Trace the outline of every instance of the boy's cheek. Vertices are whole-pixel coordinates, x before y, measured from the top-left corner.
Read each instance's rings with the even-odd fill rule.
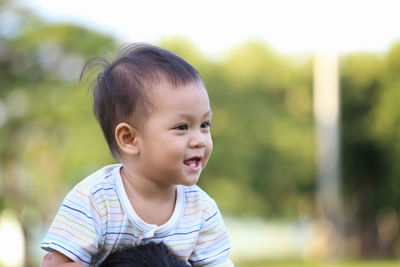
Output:
[[[207,152],[205,153],[207,153],[205,158],[206,158],[205,164],[203,165],[206,165],[212,153],[213,147],[213,143],[210,137],[210,143],[209,141]]]

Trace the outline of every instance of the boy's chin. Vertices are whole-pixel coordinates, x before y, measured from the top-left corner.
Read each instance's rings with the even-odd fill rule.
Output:
[[[187,179],[183,181],[180,182],[182,182],[181,185],[188,186],[192,186],[196,184],[198,182],[199,178],[194,178],[192,179]]]

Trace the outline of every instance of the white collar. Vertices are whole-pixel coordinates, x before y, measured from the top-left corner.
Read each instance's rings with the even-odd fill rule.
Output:
[[[122,178],[120,174],[120,169],[122,168],[122,164],[118,164],[113,170],[113,177],[116,188],[117,193],[123,209],[126,214],[131,222],[137,227],[139,231],[144,233],[144,237],[148,238],[154,236],[154,234],[163,234],[170,231],[177,223],[183,214],[184,206],[184,189],[182,185],[177,185],[177,195],[176,202],[173,214],[167,222],[160,226],[155,225],[147,223],[140,218],[135,211],[130,202],[123,184]]]

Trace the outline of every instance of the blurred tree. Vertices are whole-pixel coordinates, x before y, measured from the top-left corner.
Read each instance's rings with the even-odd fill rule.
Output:
[[[381,92],[370,116],[372,138],[379,150],[385,152],[380,155],[381,167],[380,174],[374,178],[379,181],[379,190],[375,191],[377,205],[375,221],[377,226],[378,240],[383,257],[387,255],[398,257],[400,250],[399,214],[400,204],[400,194],[399,190],[400,186],[400,167],[398,163],[400,156],[400,112],[398,105],[400,98],[400,43],[396,43],[383,58],[383,65],[381,78],[382,88]]]
[[[60,196],[65,194],[72,184],[82,178],[82,172],[89,172],[111,159],[98,127],[91,113],[90,102],[82,85],[78,86],[79,70],[84,59],[106,49],[115,50],[116,40],[96,32],[71,25],[47,25],[29,11],[18,9],[3,0],[0,4],[6,9],[0,8],[0,21],[12,20],[16,21],[12,31],[2,24],[0,30],[0,204],[0,210],[5,207],[18,211],[26,237],[27,245],[30,245],[32,234],[40,228],[41,222],[53,217],[60,201]],[[34,265],[28,247],[27,266]]]
[[[349,234],[358,236],[361,246],[361,255],[368,257],[384,257],[397,255],[400,243],[398,229],[398,213],[393,211],[400,209],[399,180],[400,170],[397,163],[399,156],[399,125],[400,113],[396,107],[400,96],[399,92],[400,81],[399,77],[400,65],[400,46],[396,45],[387,55],[385,59],[378,55],[368,54],[352,54],[343,58],[341,74],[342,100],[342,140],[344,193],[346,198],[349,224],[348,228]]]
[[[355,230],[361,230],[360,234],[368,235],[368,239],[373,238],[377,235],[370,235],[366,233],[374,229],[365,229],[374,225],[374,215],[379,205],[374,199],[375,195],[374,190],[380,186],[381,180],[376,177],[386,175],[380,171],[384,171],[384,152],[371,140],[369,115],[373,107],[376,103],[381,90],[380,77],[380,73],[382,65],[381,61],[376,56],[368,54],[358,54],[349,56],[343,60],[341,72],[342,108],[342,138],[343,168],[343,177],[345,193],[348,199],[347,201],[353,205],[352,209],[348,212],[356,226]],[[376,240],[364,240],[361,244],[375,246],[371,248],[364,248],[367,252],[376,250],[377,243]]]

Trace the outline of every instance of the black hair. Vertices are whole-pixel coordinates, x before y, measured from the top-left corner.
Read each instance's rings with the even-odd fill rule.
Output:
[[[93,107],[94,113],[100,125],[111,152],[116,159],[119,154],[118,146],[114,135],[115,127],[120,123],[132,119],[138,123],[149,113],[147,108],[150,103],[146,97],[147,91],[155,86],[165,76],[174,87],[181,86],[191,82],[202,82],[200,75],[196,69],[180,57],[171,52],[156,46],[143,43],[133,43],[122,46],[116,59],[111,63],[102,57],[94,57],[89,59],[82,68],[81,77],[90,69],[98,66],[102,67],[102,71],[97,75],[97,78],[92,85],[93,89]]]
[[[167,246],[163,243],[156,243],[152,242],[146,244],[135,246],[126,247],[120,250],[117,250],[111,253],[106,259],[99,267],[186,267],[190,266],[181,260],[171,253]]]

